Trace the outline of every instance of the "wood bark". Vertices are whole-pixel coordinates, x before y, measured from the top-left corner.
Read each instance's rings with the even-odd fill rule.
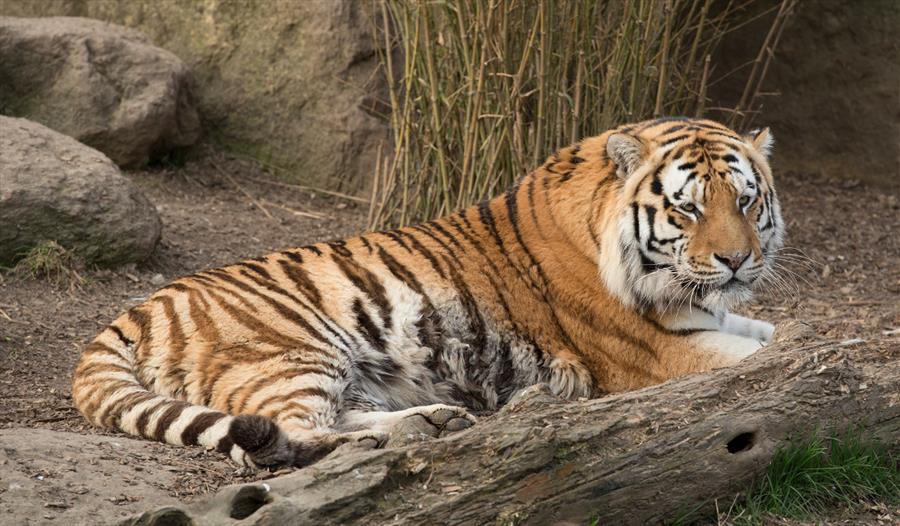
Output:
[[[815,431],[860,426],[868,433],[896,447],[900,438],[900,339],[880,336],[867,341],[811,341],[797,336],[799,324],[776,333],[777,342],[735,366],[673,380],[662,385],[591,400],[563,403],[540,385],[522,391],[508,405],[468,430],[450,437],[369,451],[342,449],[311,467],[263,482],[227,488],[207,501],[176,508],[161,508],[130,519],[129,524],[253,524],[534,524],[650,524],[666,522],[693,511],[701,514],[728,507],[764,471],[776,449],[791,438]]]

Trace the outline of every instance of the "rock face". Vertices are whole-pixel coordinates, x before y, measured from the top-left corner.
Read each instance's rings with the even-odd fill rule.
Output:
[[[387,123],[377,116],[386,110],[376,108],[375,100],[386,100],[385,81],[378,71],[377,49],[370,17],[371,2],[352,0],[237,2],[226,0],[205,0],[201,2],[176,2],[153,0],[107,0],[100,2],[61,0],[31,2],[0,0],[0,16],[85,16],[140,29],[158,45],[178,55],[190,65],[196,79],[199,109],[210,137],[235,152],[243,153],[280,168],[278,177],[352,191],[364,188],[373,173],[378,146],[388,139]]]
[[[189,70],[178,57],[153,45],[146,37],[134,30],[90,19],[61,17],[28,19],[24,18],[0,17],[0,89],[0,113],[30,119],[76,139],[103,152],[120,166],[139,166],[172,150],[193,144],[200,137],[200,125],[191,90],[192,79]]]
[[[149,256],[160,236],[161,222],[155,208],[105,155],[66,136],[27,120],[0,116],[0,265],[10,265],[35,244],[50,240],[72,250],[88,263],[107,265],[141,261]]]
[[[900,2],[893,0],[871,0],[863,2],[847,2],[840,0],[806,0],[796,7],[778,45],[775,58],[766,74],[764,92],[778,95],[764,97],[761,115],[755,118],[753,126],[771,126],[776,137],[775,166],[803,172],[822,173],[838,179],[857,179],[897,189],[900,172],[900,89],[900,41],[896,36],[900,21]],[[754,59],[766,34],[771,14],[724,37],[721,57],[713,59],[723,71],[730,71]],[[731,107],[741,96],[744,75],[734,75],[711,88],[711,94],[722,107]],[[752,5],[758,12],[778,6],[776,0],[765,0]]]

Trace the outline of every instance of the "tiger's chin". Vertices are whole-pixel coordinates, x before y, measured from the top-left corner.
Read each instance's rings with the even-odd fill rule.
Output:
[[[741,305],[750,301],[753,297],[753,291],[750,284],[740,281],[732,280],[722,285],[713,287],[704,290],[700,298],[696,303],[701,307],[715,313],[719,313],[732,310]]]
[[[652,302],[659,313],[671,313],[683,309],[687,310],[700,308],[718,316],[735,309],[753,299],[754,294],[751,283],[736,280],[732,280],[720,285],[685,284],[684,280],[671,278],[654,291],[642,290],[637,292],[645,297],[653,297]]]

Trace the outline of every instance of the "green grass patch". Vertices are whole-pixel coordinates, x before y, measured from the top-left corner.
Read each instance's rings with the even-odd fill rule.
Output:
[[[38,243],[26,252],[13,268],[11,272],[30,279],[45,279],[59,284],[66,283],[71,287],[81,285],[85,281],[76,270],[83,266],[79,258],[71,251],[62,246],[55,241],[49,240]]]
[[[764,524],[767,517],[780,517],[803,520],[819,517],[830,511],[856,507],[863,502],[881,501],[891,503],[900,502],[900,467],[897,459],[881,444],[864,438],[860,432],[852,431],[839,436],[824,437],[815,434],[794,441],[776,453],[763,477],[752,489],[743,502],[738,503],[726,518],[727,522],[741,526],[752,526]]]

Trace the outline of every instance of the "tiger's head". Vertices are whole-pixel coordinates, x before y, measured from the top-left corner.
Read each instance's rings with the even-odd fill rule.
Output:
[[[652,306],[661,311],[684,305],[698,306],[717,314],[751,298],[754,285],[772,269],[774,255],[782,245],[784,227],[768,160],[774,139],[768,129],[741,135],[713,121],[680,119],[654,121],[620,128],[604,134],[606,155],[614,165],[622,189],[617,194],[616,215],[604,230],[601,252],[601,273],[609,289],[628,304],[645,307]]]

